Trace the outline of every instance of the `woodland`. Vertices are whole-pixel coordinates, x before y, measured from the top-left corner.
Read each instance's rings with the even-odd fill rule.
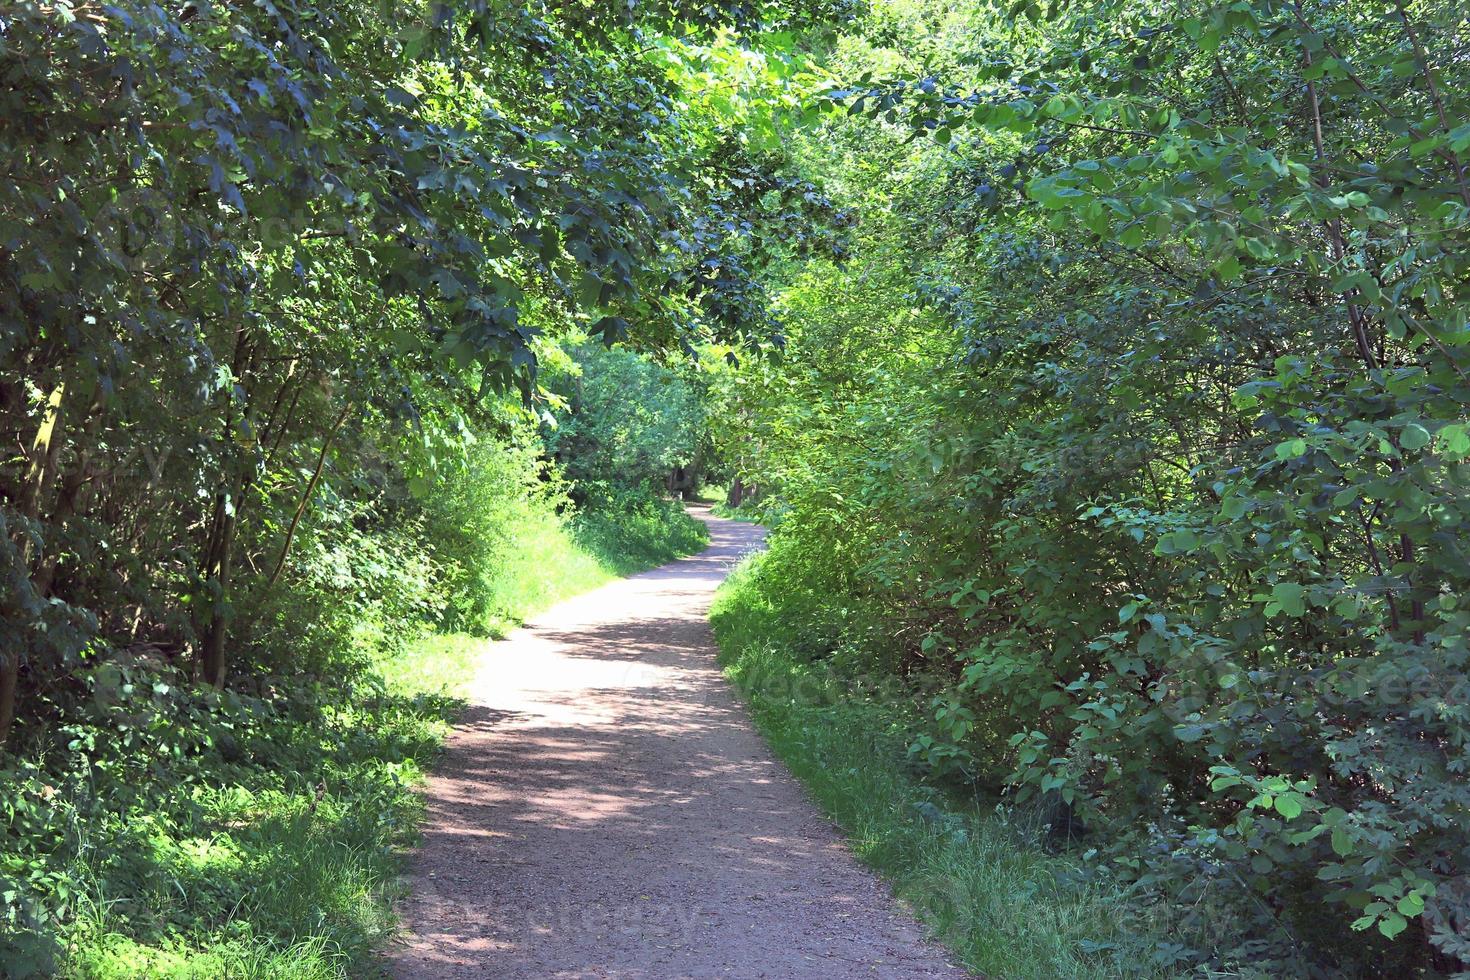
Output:
[[[768,545],[725,584],[711,616],[725,665],[771,745],[940,939],[978,974],[1000,977],[1470,977],[1470,14],[1451,0],[724,0],[536,3],[422,0],[5,0],[0,23],[0,976],[337,978],[375,975],[403,856],[422,814],[414,789],[454,720],[478,649],[551,602],[704,546],[680,496],[732,487],[718,512],[768,525]]]

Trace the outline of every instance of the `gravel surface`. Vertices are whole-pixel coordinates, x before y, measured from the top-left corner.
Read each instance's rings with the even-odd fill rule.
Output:
[[[400,907],[405,933],[389,953],[388,968],[397,978],[737,978],[965,977],[894,900],[885,885],[855,861],[836,832],[756,734],[742,704],[719,670],[707,615],[713,592],[736,560],[760,546],[762,529],[690,509],[711,528],[711,548],[700,554],[615,583],[556,606],[501,643],[490,645],[472,690],[471,704],[427,788],[429,811],[422,845],[412,865],[411,894]]]

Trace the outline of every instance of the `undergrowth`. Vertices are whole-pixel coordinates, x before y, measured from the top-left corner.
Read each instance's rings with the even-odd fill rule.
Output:
[[[432,490],[426,534],[439,556],[453,556],[448,563],[440,624],[448,629],[493,636],[503,636],[527,614],[566,596],[597,587],[615,577],[657,565],[702,548],[708,539],[704,525],[688,516],[678,502],[657,496],[645,487],[590,480],[573,483],[543,461],[539,442],[528,440],[512,445],[490,441],[472,448],[462,466],[446,471]]]
[[[599,488],[591,503],[572,523],[571,531],[579,550],[595,557],[601,568],[615,575],[627,575],[700,550],[708,544],[708,531],[704,524],[688,516],[679,502],[621,488]]]
[[[713,504],[710,511],[713,515],[721,518],[751,523],[765,523],[765,518],[752,503],[733,507],[723,500]]]
[[[397,621],[357,630],[362,657],[338,674],[273,674],[239,678],[226,692],[197,686],[163,661],[112,659],[84,675],[91,694],[84,714],[74,709],[50,747],[14,761],[0,777],[14,789],[0,805],[8,840],[0,865],[13,918],[0,935],[0,977],[59,975],[86,980],[247,977],[310,980],[378,975],[374,954],[395,927],[391,911],[403,850],[414,838],[423,807],[415,791],[463,703],[463,692],[487,641],[481,636],[429,631],[424,623]],[[515,574],[484,580],[491,593],[480,597],[498,616],[483,623],[493,635],[560,599],[703,545],[703,528],[666,502],[626,500],[620,512],[587,510],[569,522],[544,511],[515,527]],[[409,567],[424,557],[399,553],[392,558]]]
[[[967,967],[986,976],[1013,978],[1171,977],[1171,944],[1161,941],[1147,911],[1125,891],[1089,877],[1081,859],[1050,847],[1042,820],[1017,814],[993,799],[951,792],[922,780],[908,761],[907,747],[924,722],[921,706],[889,684],[874,685],[806,651],[760,574],[760,555],[739,567],[719,591],[711,616],[726,672],[747,699],[758,727],[774,750],[848,837],[855,854],[891,881],[898,896],[911,905],[934,936],[950,947]]]

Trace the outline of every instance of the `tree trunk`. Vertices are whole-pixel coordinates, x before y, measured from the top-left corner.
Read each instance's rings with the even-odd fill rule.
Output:
[[[0,753],[3,749],[13,723],[16,709],[19,672],[19,650],[12,650],[5,654],[3,663],[0,663]]]
[[[202,680],[217,688],[223,687],[226,673],[226,660],[224,653],[228,617],[226,613],[232,544],[237,522],[235,513],[228,512],[222,496],[215,506],[221,522],[209,558],[211,567],[206,570],[206,578],[215,581],[218,591],[201,647],[199,660]]]
[[[232,446],[234,417],[232,402],[227,404],[223,419],[221,441],[225,449],[225,462],[201,569],[203,579],[214,584],[214,595],[198,658],[201,680],[218,688],[223,686],[226,673],[225,643],[228,627],[228,589],[233,543],[244,493],[249,483],[239,449]],[[248,332],[243,326],[236,330],[231,376],[245,392],[245,417],[251,417],[250,394],[246,382],[254,356]]]
[[[58,529],[75,513],[80,510],[86,497],[95,440],[102,423],[102,415],[98,410],[98,404],[94,401],[87,412],[88,418],[81,432],[72,436],[75,455],[73,466],[61,476],[49,521],[51,526]],[[50,596],[60,557],[54,547],[43,559],[33,579],[33,588],[38,598],[44,599]]]
[[[273,587],[280,577],[300,522],[310,503],[323,471],[325,460],[334,440],[347,420],[352,407],[349,403],[339,415],[323,441],[315,468],[304,491],[287,530],[283,545],[270,577],[265,586],[267,590]]]
[[[47,400],[43,418],[32,444],[21,513],[28,523],[37,520],[43,495],[52,478],[60,442],[57,436],[65,390],[65,381],[56,384]],[[0,751],[4,748],[15,719],[17,708],[21,651],[17,648],[3,653],[0,662]],[[28,578],[33,549],[33,539],[27,529],[18,529],[20,564]],[[26,585],[34,592],[34,582]]]

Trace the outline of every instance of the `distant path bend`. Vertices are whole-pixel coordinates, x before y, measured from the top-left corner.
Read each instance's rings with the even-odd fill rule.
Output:
[[[793,777],[772,757],[719,668],[707,618],[712,595],[735,561],[761,544],[762,529],[690,509],[711,528],[708,550],[562,603],[489,650],[474,684],[468,708],[427,788],[428,817],[402,913],[407,933],[389,955],[389,969],[402,980],[545,978],[964,978],[894,900],[885,886],[857,863]]]

